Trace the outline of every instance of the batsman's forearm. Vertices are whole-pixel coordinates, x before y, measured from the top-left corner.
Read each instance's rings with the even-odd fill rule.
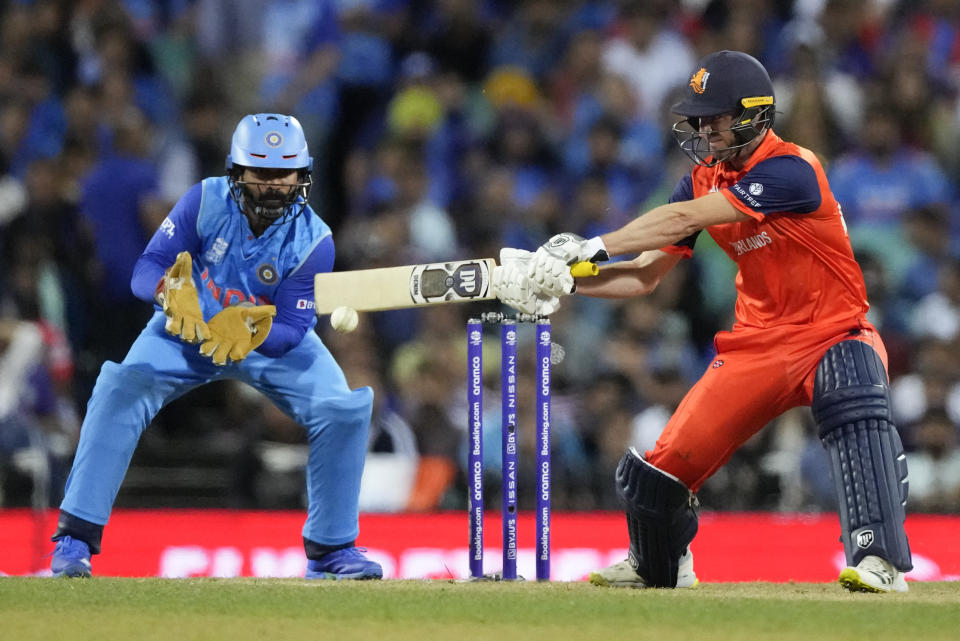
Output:
[[[673,268],[682,257],[677,254],[670,254],[657,250],[645,252],[634,260],[609,264],[602,267],[598,275],[590,278],[577,279],[577,293],[592,297],[618,299],[648,294],[656,288],[663,276]]]
[[[672,244],[700,230],[702,227],[685,202],[680,202],[659,206],[650,210],[619,229],[600,236],[611,256],[630,254],[639,254],[645,251],[659,249]]]

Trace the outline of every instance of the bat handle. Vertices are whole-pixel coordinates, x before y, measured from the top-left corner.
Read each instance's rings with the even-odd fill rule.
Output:
[[[587,261],[584,261],[573,264],[570,268],[570,272],[573,277],[583,277],[596,276],[599,272],[599,266],[595,263]]]

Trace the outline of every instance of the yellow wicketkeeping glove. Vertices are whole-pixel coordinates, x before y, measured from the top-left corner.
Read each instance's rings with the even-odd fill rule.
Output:
[[[192,276],[192,258],[188,252],[184,251],[179,253],[173,266],[168,269],[164,276],[157,298],[167,316],[165,328],[168,333],[178,336],[185,342],[196,343],[210,338],[210,332],[204,320],[196,288]]]
[[[211,337],[200,345],[200,354],[211,357],[215,365],[225,365],[228,358],[234,362],[242,360],[253,350],[260,346],[266,338],[272,326],[272,321],[277,309],[272,305],[253,306],[249,305],[238,305],[225,308],[211,318],[208,324]]]

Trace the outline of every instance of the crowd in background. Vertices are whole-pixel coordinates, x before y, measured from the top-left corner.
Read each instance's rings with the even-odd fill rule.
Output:
[[[670,107],[700,55],[719,49],[746,50],[764,63],[775,82],[778,134],[815,151],[822,158],[866,279],[873,320],[888,346],[894,411],[909,456],[911,511],[960,511],[960,44],[960,4],[951,0],[0,0],[0,505],[58,502],[90,390],[104,359],[119,360],[153,310],[129,291],[132,265],[174,202],[200,178],[222,174],[231,131],[243,114],[270,111],[293,114],[303,123],[316,164],[311,204],[333,229],[339,270],[494,256],[503,245],[531,249],[561,230],[592,236],[619,226],[644,209],[664,202],[689,164],[669,135]],[[684,393],[712,359],[712,335],[732,325],[734,263],[703,234],[694,253],[651,296],[615,303],[569,297],[551,320],[566,358],[554,368],[553,438],[554,506],[559,509],[614,509],[613,470],[626,445],[649,449]],[[464,304],[363,315],[357,332],[337,335],[323,318],[317,327],[355,386],[372,385],[377,395],[361,506],[369,510],[449,510],[465,506],[466,416],[465,320],[492,305]],[[303,431],[264,398],[237,383],[216,383],[192,392],[164,409],[143,436],[117,505],[302,507]],[[783,415],[739,451],[702,489],[705,509],[832,509],[829,467],[807,408]],[[521,327],[521,508],[532,508],[534,435],[532,328]],[[498,341],[492,330],[487,342],[487,460],[492,488],[499,477]]]

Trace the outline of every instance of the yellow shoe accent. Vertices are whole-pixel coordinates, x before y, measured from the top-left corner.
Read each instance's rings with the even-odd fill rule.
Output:
[[[855,568],[851,567],[846,567],[840,574],[837,581],[850,592],[858,592],[882,593],[885,591],[874,587],[864,582]]]

